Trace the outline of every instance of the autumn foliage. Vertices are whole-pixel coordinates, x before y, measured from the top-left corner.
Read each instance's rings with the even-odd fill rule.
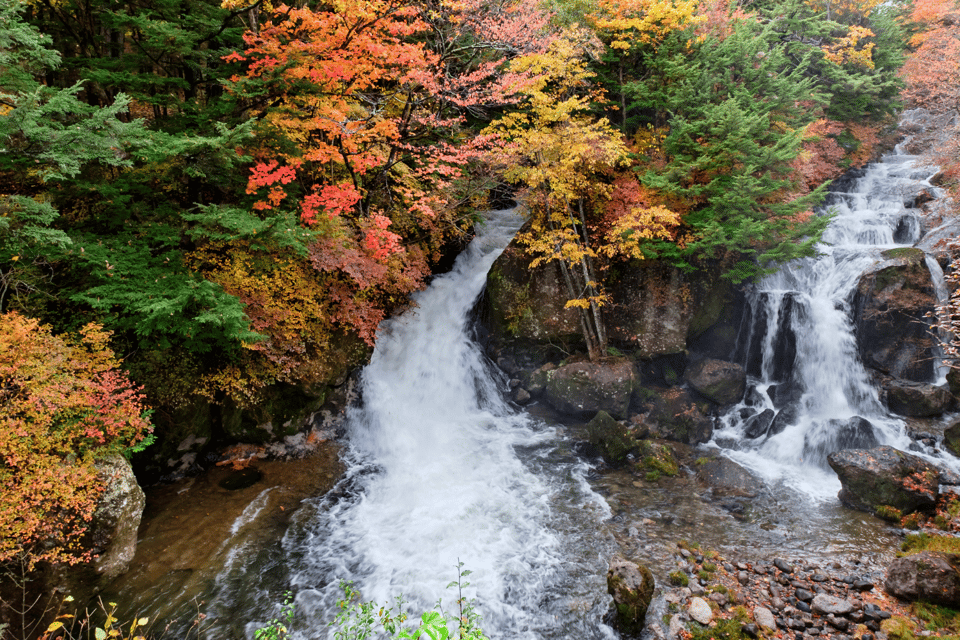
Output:
[[[95,467],[96,461],[109,454],[123,452],[136,445],[152,431],[140,393],[118,368],[119,363],[107,345],[110,336],[97,325],[87,325],[75,341],[52,335],[49,329],[14,312],[0,316],[0,563],[25,554],[31,566],[38,561],[70,563],[87,559],[87,553],[78,544],[92,515],[102,488]]]

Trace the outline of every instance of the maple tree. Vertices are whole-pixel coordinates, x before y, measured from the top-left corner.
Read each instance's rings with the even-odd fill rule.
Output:
[[[139,444],[152,430],[140,392],[118,368],[119,362],[107,345],[110,335],[96,324],[85,325],[76,339],[54,336],[47,327],[17,313],[0,314],[0,563],[25,555],[31,568],[37,562],[72,563],[88,559],[89,553],[79,544],[103,488],[94,463],[109,454],[122,453]]]

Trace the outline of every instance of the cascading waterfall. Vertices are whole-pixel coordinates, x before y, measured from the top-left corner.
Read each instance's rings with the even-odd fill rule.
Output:
[[[608,605],[603,578],[612,543],[597,531],[610,511],[584,480],[585,466],[566,450],[556,431],[515,410],[503,401],[502,381],[470,337],[470,312],[484,285],[488,269],[523,221],[514,212],[498,212],[490,216],[481,234],[459,258],[452,272],[436,278],[428,289],[416,296],[414,309],[381,325],[376,350],[362,375],[363,404],[349,415],[349,469],[340,491],[302,509],[283,544],[303,637],[327,637],[324,623],[334,616],[339,579],[353,580],[365,599],[385,603],[401,593],[411,602],[410,611],[428,609],[441,597],[451,606],[457,594],[444,588],[457,574],[458,561],[471,571],[468,595],[477,597],[484,628],[494,638],[597,638],[614,636],[600,620]]]
[[[853,292],[863,272],[880,258],[883,250],[910,246],[919,239],[920,225],[915,215],[903,207],[903,194],[920,183],[928,186],[935,169],[918,166],[916,157],[896,153],[870,166],[849,192],[833,192],[829,203],[836,215],[824,234],[819,257],[795,261],[761,281],[748,295],[748,310],[738,341],[737,359],[746,364],[749,383],[745,401],[723,417],[714,441],[722,447],[729,447],[728,455],[773,482],[781,481],[811,496],[834,499],[840,483],[826,465],[826,455],[840,449],[888,444],[904,450],[910,446],[902,421],[888,414],[859,358],[852,320]]]

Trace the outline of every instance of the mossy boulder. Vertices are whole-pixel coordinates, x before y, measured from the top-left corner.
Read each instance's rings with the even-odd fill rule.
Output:
[[[859,351],[865,365],[894,377],[917,382],[926,382],[932,378],[936,343],[935,333],[931,332],[928,314],[932,313],[937,303],[936,294],[930,272],[925,263],[923,250],[909,248],[899,248],[885,252],[886,259],[861,277],[854,296],[854,319]]]
[[[847,449],[830,454],[827,458],[829,464],[839,476],[842,486],[837,498],[846,506],[858,510],[876,514],[881,506],[890,507],[906,514],[921,510],[929,510],[935,507],[939,489],[939,471],[935,466],[918,457],[887,446],[883,446],[871,449]]]
[[[729,405],[740,401],[743,397],[746,387],[746,372],[740,364],[707,358],[693,363],[687,368],[685,376],[688,383],[696,391],[709,400],[720,405]]]
[[[940,416],[950,409],[954,402],[953,397],[946,385],[942,386],[915,382],[892,380],[884,384],[885,397],[890,411],[899,415],[922,418]]]
[[[943,441],[944,447],[956,456],[960,456],[960,420],[957,420],[944,430],[943,437]]]
[[[608,593],[612,595],[616,614],[615,619],[617,628],[626,635],[639,636],[644,626],[646,613],[652,598],[654,589],[654,580],[651,572],[647,567],[617,556],[610,563],[607,574]]]
[[[270,387],[263,392],[262,397],[256,405],[242,408],[230,403],[222,409],[222,429],[228,441],[236,443],[259,444],[279,440],[286,436],[293,435],[303,428],[307,418],[322,406],[327,396],[327,389],[320,387],[313,388],[309,394],[303,387],[279,383]]]
[[[587,425],[587,431],[589,442],[611,466],[621,466],[626,462],[628,454],[636,445],[627,428],[616,420],[605,411],[599,411]]]
[[[600,411],[604,411],[617,419],[626,419],[636,376],[632,362],[626,359],[618,358],[600,362],[579,362],[563,365],[547,372],[543,394],[546,401],[557,410],[576,416],[593,415]]]
[[[737,497],[754,498],[762,491],[763,485],[758,478],[734,461],[722,456],[718,456],[698,465],[697,474],[697,480],[712,489],[715,497]]]

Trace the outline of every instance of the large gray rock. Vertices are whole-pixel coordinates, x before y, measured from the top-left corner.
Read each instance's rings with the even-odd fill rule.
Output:
[[[647,390],[648,398],[644,405],[648,413],[648,422],[654,435],[661,438],[689,444],[699,444],[709,441],[713,434],[713,421],[706,412],[710,404],[695,396],[687,389],[679,387],[672,387],[667,389]]]
[[[746,388],[746,372],[739,364],[713,359],[704,359],[690,365],[686,371],[685,377],[692,388],[708,399],[720,405],[726,405],[738,402],[742,399]]]
[[[697,478],[706,485],[712,488],[715,496],[720,497],[744,497],[751,498],[755,497],[761,492],[763,485],[759,479],[737,463],[725,457],[719,456],[700,465],[697,471]]]
[[[932,417],[937,417],[949,410],[953,403],[953,397],[947,387],[930,384],[893,380],[885,382],[884,387],[887,404],[890,411],[904,416],[921,418]]]
[[[944,447],[956,456],[960,456],[960,420],[957,420],[944,430],[943,437],[943,441]]]
[[[654,580],[649,568],[617,556],[610,563],[607,574],[608,591],[613,597],[616,614],[617,627],[623,632],[632,635],[639,635],[643,628],[646,613],[653,595],[654,587]]]
[[[857,339],[862,360],[866,366],[898,378],[919,382],[924,382],[932,378],[936,341],[926,314],[933,312],[937,299],[929,270],[925,263],[923,251],[909,247],[883,252],[886,260],[861,277],[854,298],[854,314]]]
[[[713,612],[709,605],[703,598],[697,597],[692,597],[688,605],[688,612],[691,618],[702,625],[707,625],[713,620]]]
[[[811,607],[814,612],[823,615],[846,615],[852,612],[855,607],[851,601],[824,593],[818,593],[812,598]]]
[[[90,546],[96,557],[93,563],[94,570],[108,582],[126,571],[135,554],[138,530],[145,505],[145,496],[136,479],[129,463],[122,455],[115,454],[97,464],[98,474],[105,487],[92,518],[88,531]]]
[[[626,419],[628,412],[630,399],[634,384],[635,376],[633,364],[625,358],[603,362],[580,362],[565,365],[547,372],[544,393],[545,400],[557,410],[575,415],[593,415],[599,411],[605,411],[617,419]]]
[[[895,559],[888,567],[884,588],[890,594],[909,601],[922,600],[955,608],[960,607],[960,555],[948,553],[926,551]]]
[[[829,464],[839,476],[842,486],[838,496],[841,502],[850,508],[873,513],[881,506],[890,506],[904,513],[934,508],[939,490],[939,472],[936,467],[920,458],[887,446],[882,446],[873,449],[845,450],[830,454],[827,459]]]

